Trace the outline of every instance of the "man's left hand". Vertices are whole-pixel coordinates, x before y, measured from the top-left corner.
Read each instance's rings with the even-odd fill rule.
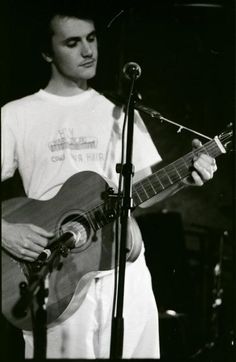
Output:
[[[196,186],[202,186],[204,183],[213,178],[214,172],[216,172],[217,168],[216,162],[215,159],[210,156],[206,154],[203,153],[193,157],[193,166],[194,170],[192,171],[191,176],[186,179],[185,182],[186,184]],[[193,149],[196,149],[202,146],[201,142],[197,139],[194,139],[192,142]]]

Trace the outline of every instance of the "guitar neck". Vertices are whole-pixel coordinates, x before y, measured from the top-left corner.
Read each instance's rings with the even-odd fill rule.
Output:
[[[221,154],[226,152],[224,148],[218,138],[219,137],[215,137],[214,139],[208,142],[199,148],[187,154],[165,167],[155,172],[149,176],[133,185],[133,199],[135,207],[141,204],[156,195],[167,189],[171,186],[179,182],[190,174],[191,170],[193,157],[198,155],[202,153],[205,153],[214,158],[215,158]]]
[[[230,145],[233,132],[230,130],[224,132],[195,150],[192,151],[165,167],[155,172],[149,176],[138,182],[133,185],[133,205],[136,207],[175,184],[176,184],[186,177],[191,173],[194,156],[198,156],[199,154],[204,153],[214,158],[215,158],[228,150]],[[100,204],[87,212],[87,217],[91,226],[96,231],[119,216],[115,207],[110,207],[108,203],[105,202]],[[113,216],[111,216],[110,211],[112,211]],[[231,130],[231,125],[229,125],[229,126]]]

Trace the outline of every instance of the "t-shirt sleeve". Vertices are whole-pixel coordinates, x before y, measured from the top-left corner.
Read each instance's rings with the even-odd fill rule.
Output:
[[[3,181],[13,176],[17,166],[16,140],[13,129],[11,123],[11,116],[7,106],[4,106],[1,110],[1,180]]]
[[[134,131],[133,154],[133,163],[135,167],[135,172],[139,171],[146,168],[150,167],[157,163],[161,161],[162,159],[149,133],[139,113],[135,110],[134,121],[135,119],[134,126]]]

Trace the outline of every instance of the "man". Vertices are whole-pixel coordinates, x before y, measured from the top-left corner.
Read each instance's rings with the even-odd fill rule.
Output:
[[[12,177],[17,167],[21,175],[25,191],[28,197],[41,200],[51,199],[58,193],[64,183],[74,174],[85,170],[94,171],[118,184],[118,175],[115,170],[116,164],[120,162],[123,113],[108,100],[89,87],[88,81],[95,76],[98,56],[97,40],[94,22],[90,15],[83,11],[81,7],[76,14],[65,8],[57,8],[49,18],[49,43],[45,42],[42,55],[51,68],[51,76],[45,89],[34,94],[12,102],[4,106],[2,112],[2,180]],[[47,328],[47,358],[109,358],[113,289],[113,271],[102,272],[87,280],[82,290],[78,292],[73,301],[78,307],[69,318]],[[145,263],[143,247],[135,262],[127,262],[124,303],[124,331],[123,358],[159,358],[158,314],[152,290],[150,275]],[[3,247],[14,256],[25,261],[34,261],[44,249],[53,233],[31,224],[13,224],[2,220]],[[135,181],[151,173],[151,166],[161,160],[139,115],[135,113],[133,162],[135,167]],[[215,161],[209,156],[202,154],[193,163],[194,169],[190,179],[171,187],[168,195],[189,184],[201,185],[212,177],[216,169]],[[31,333],[25,331],[26,357],[33,358],[33,339]],[[141,235],[136,223],[133,219],[129,230],[134,243],[141,241]],[[167,195],[166,193],[150,200],[152,204]],[[195,141],[194,147],[199,146],[199,141]]]

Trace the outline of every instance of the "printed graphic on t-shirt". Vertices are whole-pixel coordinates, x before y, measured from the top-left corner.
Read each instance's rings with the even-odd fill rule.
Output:
[[[57,135],[52,141],[48,143],[48,147],[52,154],[51,158],[52,162],[61,162],[65,160],[66,156],[65,150],[71,150],[70,155],[74,161],[79,162],[99,162],[104,161],[104,155],[102,152],[98,152],[98,141],[97,137],[87,136],[80,136],[76,137],[74,133],[74,128],[65,128],[58,130]]]

